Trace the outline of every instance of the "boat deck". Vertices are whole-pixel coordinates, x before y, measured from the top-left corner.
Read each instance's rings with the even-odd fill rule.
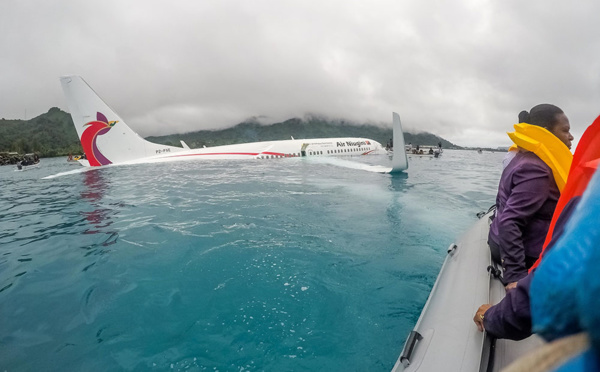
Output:
[[[417,323],[392,371],[466,371],[481,372],[499,371],[521,356],[542,345],[543,341],[535,335],[523,341],[497,340],[492,349],[492,340],[484,333],[478,331],[472,319],[477,308],[482,304],[499,302],[505,295],[503,284],[488,273],[487,268],[491,263],[491,256],[487,241],[491,212],[484,216],[455,243],[449,247],[448,254]],[[489,363],[491,355],[493,363]]]

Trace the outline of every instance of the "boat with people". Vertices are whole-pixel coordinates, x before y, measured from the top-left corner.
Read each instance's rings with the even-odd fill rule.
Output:
[[[81,165],[80,160],[84,159],[82,155],[77,155],[73,156],[72,154],[69,154],[67,158],[67,163],[74,165]]]
[[[24,155],[22,160],[16,163],[17,168],[16,171],[24,171],[33,169],[39,167],[40,163],[40,160],[38,155],[34,153],[30,153]]]
[[[440,143],[438,146],[418,145],[414,146],[411,144],[405,145],[405,150],[406,154],[410,157],[433,157],[438,158],[443,152],[443,150]]]

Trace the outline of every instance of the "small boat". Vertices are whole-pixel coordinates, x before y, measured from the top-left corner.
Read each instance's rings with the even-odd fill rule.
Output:
[[[30,170],[39,167],[40,161],[39,157],[35,154],[25,154],[22,160],[16,163],[17,167],[16,171],[21,171]]]
[[[540,346],[544,343],[538,336],[534,335],[522,341],[496,340],[479,331],[473,321],[473,316],[480,305],[488,303],[498,303],[505,295],[504,285],[490,273],[496,268],[492,262],[487,240],[492,212],[491,207],[488,212],[477,214],[480,218],[456,243],[449,246],[445,260],[427,301],[414,328],[409,334],[401,354],[391,372],[408,371],[428,372],[433,371],[499,371],[521,356]]]
[[[441,155],[443,151],[441,147],[431,146],[420,146],[414,147],[411,145],[406,145],[405,149],[407,156],[412,157],[433,157],[437,158]]]
[[[68,164],[79,165],[82,164],[78,161],[83,157],[81,155],[77,155],[75,156],[69,156],[67,159]]]

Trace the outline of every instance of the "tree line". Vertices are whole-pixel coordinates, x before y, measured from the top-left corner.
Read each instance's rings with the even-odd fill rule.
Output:
[[[290,119],[283,122],[269,125],[263,125],[253,120],[246,121],[233,127],[221,130],[206,130],[162,136],[146,137],[148,141],[174,146],[181,146],[180,140],[184,140],[192,148],[261,141],[310,138],[345,137],[359,137],[373,139],[385,145],[392,137],[392,129],[368,124],[359,124],[338,120],[330,120],[316,116],[303,119]],[[48,112],[29,120],[14,120],[0,119],[0,152],[35,153],[42,157],[52,157],[82,154],[82,148],[70,115],[58,108],[53,107]],[[430,133],[423,132],[418,134],[404,133],[406,143],[425,145],[437,145],[440,141],[444,148],[462,148]]]
[[[20,154],[31,153],[35,153],[42,157],[66,156],[70,153],[75,154],[82,154],[82,148],[70,115],[58,108],[53,107],[48,112],[29,120],[8,120],[4,118],[0,119],[0,152],[15,152]]]

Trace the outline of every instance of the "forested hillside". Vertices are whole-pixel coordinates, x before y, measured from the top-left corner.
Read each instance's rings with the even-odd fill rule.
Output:
[[[374,125],[361,125],[353,124],[342,121],[332,121],[316,118],[311,118],[306,120],[296,119],[290,119],[284,122],[268,125],[264,125],[254,122],[247,122],[239,124],[234,127],[217,131],[199,131],[182,134],[152,137],[148,137],[148,141],[175,146],[180,146],[180,140],[184,140],[190,147],[212,146],[236,143],[244,143],[248,142],[290,139],[292,136],[296,139],[309,138],[348,137],[361,137],[376,140],[385,146],[392,136],[392,128],[384,128]],[[423,132],[418,134],[404,133],[406,143],[425,145],[437,145],[440,141],[444,148],[461,148],[446,140],[430,133]]]
[[[192,148],[197,147],[273,140],[312,138],[341,137],[360,137],[373,139],[385,145],[392,136],[392,128],[385,128],[373,125],[366,125],[354,124],[342,121],[330,121],[325,119],[313,117],[305,120],[297,119],[292,119],[279,123],[268,125],[262,125],[256,122],[245,122],[227,129],[212,131],[203,130],[189,133],[147,138],[149,141],[176,146],[181,146],[179,141],[183,140]],[[17,152],[21,154],[36,152],[42,157],[65,156],[69,153],[76,154],[82,154],[82,149],[70,115],[58,108],[51,108],[48,112],[30,120],[14,120],[0,119],[0,152]],[[404,133],[405,141],[414,145],[436,145],[440,141],[444,148],[461,148],[435,135],[423,132],[418,134]]]
[[[66,155],[70,152],[74,154],[80,154],[82,149],[70,115],[67,113],[57,108],[51,108],[48,112],[30,120],[12,120],[0,119],[0,152],[17,152],[21,154],[35,152],[44,157],[49,157]]]

